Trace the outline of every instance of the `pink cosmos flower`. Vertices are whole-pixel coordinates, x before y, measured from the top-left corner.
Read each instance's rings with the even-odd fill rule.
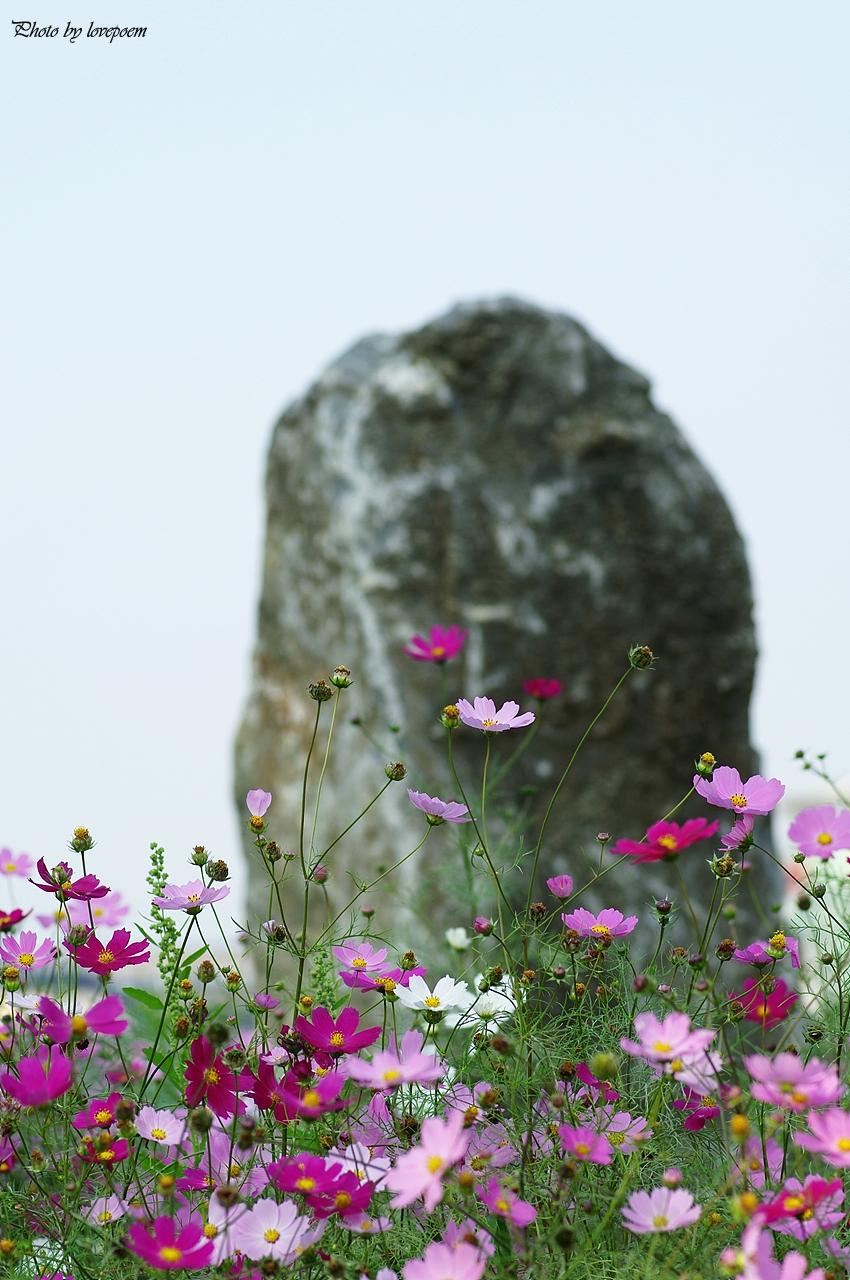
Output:
[[[453,1248],[442,1242],[433,1242],[427,1246],[421,1259],[416,1258],[408,1260],[403,1269],[403,1280],[480,1280],[487,1265],[487,1259],[473,1246],[466,1243],[459,1243]]]
[[[505,702],[497,712],[494,701],[486,697],[476,697],[471,705],[467,699],[458,699],[456,704],[459,710],[461,721],[468,726],[490,733],[500,732],[529,725],[536,719],[535,714],[530,712],[519,714],[519,704],[512,701]]]
[[[352,1007],[343,1008],[335,1021],[327,1008],[320,1006],[312,1010],[312,1021],[301,1015],[296,1018],[295,1027],[306,1043],[335,1057],[345,1054],[355,1054],[374,1043],[381,1035],[380,1027],[357,1030],[360,1018],[358,1011]]]
[[[721,837],[721,846],[726,853],[739,850],[746,851],[751,846],[753,839],[754,818],[749,815],[744,815],[736,821],[730,831]]]
[[[411,970],[404,971],[399,968],[385,970],[381,972],[369,973],[364,970],[357,970],[351,973],[341,969],[339,977],[348,988],[370,991],[375,990],[388,994],[394,993],[398,987],[408,987],[411,977],[423,977],[427,971],[424,967],[418,967]]]
[[[388,1091],[408,1083],[431,1083],[441,1078],[445,1073],[445,1068],[437,1055],[421,1053],[423,1037],[421,1032],[410,1030],[402,1037],[400,1053],[395,1052],[395,1039],[391,1037],[390,1048],[375,1054],[370,1063],[354,1057],[346,1066],[347,1074],[357,1083],[376,1090]]]
[[[40,883],[30,878],[29,882],[42,891],[56,893],[63,901],[67,899],[88,900],[105,896],[111,891],[93,875],[86,875],[74,881],[72,880],[73,872],[67,863],[61,862],[49,872],[43,858],[37,862],[37,869],[42,879]]]
[[[806,856],[818,856],[825,860],[831,857],[836,851],[850,849],[850,810],[837,810],[832,804],[807,808],[800,812],[791,824],[788,834],[790,839]]]
[[[350,1215],[365,1213],[369,1206],[374,1189],[373,1184],[367,1181],[362,1183],[355,1172],[348,1170],[339,1173],[333,1182],[322,1189],[318,1189],[308,1197],[308,1203],[316,1217],[325,1218],[334,1214],[343,1215]]]
[[[482,936],[489,936],[492,934],[494,927],[492,920],[488,917],[475,917],[473,924],[473,928],[475,933]]]
[[[527,1226],[537,1218],[537,1211],[534,1206],[518,1197],[512,1190],[502,1187],[496,1177],[491,1177],[485,1190],[480,1184],[476,1186],[476,1194],[492,1212],[506,1219],[513,1225],[521,1228]]]
[[[573,890],[573,878],[567,874],[563,874],[547,879],[547,887],[552,895],[560,899],[565,899],[571,897]]]
[[[123,1242],[125,1247],[157,1270],[185,1270],[205,1268],[212,1260],[213,1242],[205,1237],[202,1226],[192,1221],[185,1225],[170,1216],[157,1218],[150,1224],[137,1223],[131,1226]]]
[[[129,1157],[130,1151],[128,1142],[124,1138],[117,1139],[113,1136],[108,1145],[104,1145],[99,1141],[96,1145],[90,1137],[84,1140],[84,1151],[80,1150],[80,1158],[87,1163],[100,1164],[106,1166],[112,1166]]]
[[[0,1141],[0,1175],[10,1173],[17,1162],[16,1149],[12,1141],[3,1137]]]
[[[650,1192],[638,1191],[633,1193],[622,1211],[625,1228],[636,1234],[651,1234],[673,1231],[692,1224],[699,1219],[702,1206],[694,1204],[693,1195],[686,1190],[661,1187]]]
[[[127,1206],[117,1195],[113,1194],[107,1197],[100,1197],[91,1204],[85,1211],[85,1215],[88,1220],[100,1226],[105,1226],[114,1221],[118,1220],[126,1214]]]
[[[758,966],[767,965],[783,958],[786,954],[790,956],[793,968],[800,969],[799,944],[795,938],[785,935],[781,930],[777,930],[768,941],[759,940],[742,949],[737,949],[732,956],[733,960]]]
[[[631,933],[638,923],[638,916],[624,918],[621,912],[612,908],[603,909],[597,916],[584,908],[580,907],[570,913],[562,913],[561,918],[567,928],[574,929],[583,937],[600,937],[604,938],[625,936]]]
[[[164,910],[184,910],[189,914],[197,914],[204,905],[218,901],[229,895],[231,889],[226,885],[222,885],[217,888],[203,885],[202,881],[196,880],[182,886],[166,885],[162,896],[153,897],[152,902]]]
[[[431,797],[426,794],[408,789],[408,795],[411,803],[425,814],[429,825],[438,825],[445,822],[458,823],[465,823],[472,820],[467,806],[454,801],[447,802],[435,797]]]
[[[776,1232],[792,1236],[801,1241],[807,1239],[819,1230],[830,1230],[845,1218],[841,1207],[845,1198],[840,1177],[829,1183],[814,1175],[808,1175],[803,1183],[792,1177],[787,1178],[777,1200],[761,1206],[758,1211],[760,1218]],[[771,1217],[771,1204],[777,1204],[782,1210],[782,1217]]]
[[[519,1153],[511,1144],[507,1129],[501,1123],[471,1129],[471,1139],[464,1162],[470,1171],[477,1174],[491,1169],[505,1167],[515,1162],[519,1157]]]
[[[145,963],[150,960],[150,948],[146,941],[130,943],[131,933],[127,930],[121,929],[114,932],[109,942],[105,944],[99,942],[95,935],[91,934],[84,944],[75,947],[66,938],[64,945],[81,967],[99,976],[108,977],[114,972],[128,966]]]
[[[587,1064],[583,1062],[576,1064],[576,1078],[581,1084],[593,1089],[599,1094],[601,1100],[606,1103],[620,1099],[620,1095],[612,1089],[608,1082],[600,1080],[593,1075]]]
[[[806,1274],[808,1263],[804,1255],[796,1252],[787,1253],[780,1264],[773,1256],[772,1236],[765,1228],[757,1213],[744,1230],[741,1241],[741,1252],[743,1259],[743,1269],[736,1280],[824,1280],[823,1268],[817,1268]]]
[[[375,1216],[365,1212],[359,1212],[352,1215],[338,1216],[338,1225],[356,1234],[363,1235],[371,1235],[383,1233],[392,1227],[392,1221],[386,1216]]]
[[[777,779],[766,780],[760,775],[756,775],[743,782],[737,769],[726,766],[720,766],[714,769],[711,779],[702,778],[698,775],[694,776],[694,789],[712,805],[733,810],[738,814],[765,815],[772,810],[785,793],[785,786]]]
[[[630,1155],[639,1150],[642,1144],[653,1134],[648,1127],[648,1121],[643,1117],[632,1117],[630,1113],[624,1111],[614,1112],[612,1106],[605,1106],[597,1117],[597,1125],[613,1148],[617,1149],[622,1155]]]
[[[523,690],[537,700],[543,702],[558,696],[563,691],[563,683],[555,679],[539,678],[531,678],[523,682]]]
[[[717,1033],[708,1029],[692,1028],[690,1018],[686,1013],[672,1012],[660,1022],[651,1012],[643,1012],[634,1017],[635,1030],[640,1038],[640,1044],[623,1037],[619,1044],[625,1052],[642,1058],[649,1063],[667,1063],[704,1054],[708,1046],[714,1039]]]
[[[246,798],[246,804],[252,817],[263,817],[272,803],[272,794],[259,789],[248,791]]]
[[[253,1208],[243,1213],[235,1220],[231,1229],[231,1246],[253,1259],[270,1257],[280,1261],[290,1260],[294,1255],[301,1238],[309,1226],[309,1219],[299,1215],[296,1207],[290,1200],[278,1205],[270,1199],[263,1199],[256,1202]]]
[[[186,1119],[180,1119],[168,1110],[159,1110],[147,1105],[139,1110],[135,1120],[136,1133],[144,1139],[171,1145],[175,1145],[180,1143],[186,1131]]]
[[[14,855],[10,849],[3,847],[0,851],[0,874],[9,875],[27,876],[35,864],[33,859],[27,854]]]
[[[71,924],[91,925],[90,910],[95,927],[114,928],[121,925],[131,911],[130,905],[123,902],[121,892],[111,891],[106,895],[93,900],[89,903],[70,899],[63,905]]]
[[[612,1148],[607,1137],[586,1127],[575,1127],[564,1124],[558,1128],[564,1150],[578,1160],[604,1165],[611,1164]]]
[[[0,956],[6,964],[22,969],[29,970],[43,967],[51,963],[56,957],[56,948],[52,941],[44,940],[39,945],[36,933],[26,931],[21,933],[19,939],[10,936],[0,943]]]
[[[80,1130],[93,1130],[99,1128],[108,1128],[116,1121],[115,1108],[122,1099],[122,1095],[117,1092],[112,1092],[107,1099],[91,1099],[87,1108],[77,1113],[73,1120],[73,1127]]]
[[[780,1053],[772,1060],[764,1055],[753,1055],[743,1058],[747,1070],[755,1082],[751,1089],[752,1097],[776,1107],[785,1108],[797,1113],[835,1103],[840,1099],[843,1089],[836,1067],[813,1057],[806,1063],[796,1054]]]
[[[462,649],[468,634],[468,630],[463,630],[456,624],[452,624],[447,630],[437,625],[433,625],[430,632],[430,639],[427,640],[420,635],[414,635],[410,643],[412,648],[403,648],[404,653],[417,661],[443,663],[456,656]]]
[[[191,1042],[190,1059],[185,1068],[185,1077],[187,1082],[186,1099],[188,1107],[196,1107],[203,1099],[218,1118],[225,1118],[233,1115],[236,1108],[236,1081],[233,1074],[207,1038],[203,1034]]]
[[[446,1122],[437,1117],[429,1117],[423,1121],[420,1132],[420,1144],[399,1156],[395,1165],[386,1178],[386,1188],[395,1194],[389,1207],[400,1208],[407,1206],[420,1197],[424,1197],[425,1210],[430,1213],[443,1197],[442,1176],[464,1157],[470,1140],[469,1132],[464,1128],[465,1118],[462,1112],[452,1110]]]
[[[643,842],[626,839],[619,840],[611,849],[612,854],[632,856],[637,863],[641,863],[673,858],[683,850],[714,835],[719,827],[719,820],[712,823],[701,817],[688,820],[680,827],[678,823],[661,820],[649,827]]]
[[[58,1044],[65,1044],[74,1037],[82,1039],[97,1034],[116,1036],[125,1032],[129,1024],[121,1016],[125,1010],[120,997],[114,995],[105,998],[93,1006],[84,1014],[68,1015],[55,1002],[44,996],[39,1001],[38,1009],[43,1018],[42,1033]]]
[[[278,1189],[286,1193],[295,1193],[303,1195],[308,1198],[316,1194],[322,1194],[333,1185],[342,1170],[342,1166],[338,1160],[326,1159],[303,1151],[289,1158],[278,1161],[268,1165],[267,1170],[270,1178]]]
[[[382,969],[388,953],[386,948],[375,950],[370,943],[366,942],[356,944],[350,939],[338,946],[333,946],[332,950],[334,955],[346,969],[352,969],[356,971],[376,971]]]
[[[459,1223],[452,1221],[447,1224],[443,1234],[443,1243],[453,1249],[462,1244],[472,1245],[485,1257],[492,1257],[495,1252],[495,1243],[491,1234],[478,1226],[474,1219],[467,1219]]]
[[[16,1065],[17,1076],[7,1072],[0,1075],[0,1088],[26,1106],[42,1106],[48,1104],[68,1091],[72,1080],[72,1061],[64,1055],[56,1054],[51,1058],[49,1051],[40,1050],[37,1056],[21,1058]]]
[[[711,1095],[702,1095],[686,1087],[684,1098],[673,1100],[672,1105],[675,1109],[689,1113],[684,1122],[684,1128],[691,1132],[698,1132],[702,1130],[708,1120],[716,1118],[720,1113],[720,1108],[715,1098]]]
[[[761,1136],[755,1135],[747,1140],[737,1157],[738,1170],[754,1188],[759,1189],[765,1184],[765,1152],[767,1160],[767,1176],[772,1183],[780,1180],[785,1157],[783,1149],[773,1138],[767,1138],[763,1149]]]
[[[839,1168],[850,1168],[850,1114],[839,1108],[831,1108],[824,1113],[810,1112],[806,1119],[810,1133],[795,1131],[792,1136],[795,1143],[805,1149],[819,1154],[825,1162]]]
[[[777,979],[774,990],[767,995],[760,989],[758,980],[749,979],[744,982],[744,993],[740,995],[731,993],[730,1001],[738,1000],[744,1005],[744,1019],[760,1023],[767,1029],[777,1026],[788,1017],[793,1006],[797,999],[797,993],[787,986],[781,979]]]

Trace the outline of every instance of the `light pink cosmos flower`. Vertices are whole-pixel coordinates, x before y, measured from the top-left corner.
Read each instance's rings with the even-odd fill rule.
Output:
[[[580,907],[569,913],[562,913],[561,919],[568,928],[574,929],[583,937],[618,937],[630,934],[638,923],[638,916],[624,917],[620,911],[612,908],[603,909],[597,916],[584,908]]]
[[[624,1155],[630,1155],[639,1150],[642,1143],[652,1136],[652,1130],[648,1128],[648,1121],[643,1117],[633,1117],[630,1113],[623,1111],[614,1112],[612,1105],[607,1105],[597,1114],[596,1125],[611,1145]]]
[[[446,1122],[435,1116],[424,1120],[421,1127],[419,1145],[399,1156],[395,1166],[388,1175],[386,1181],[387,1189],[396,1194],[390,1204],[390,1208],[403,1208],[423,1196],[425,1210],[430,1213],[443,1197],[442,1178],[453,1166],[463,1159],[471,1138],[465,1127],[465,1118],[462,1112],[452,1110]]]
[[[136,1131],[142,1138],[171,1145],[180,1143],[186,1131],[186,1119],[179,1119],[171,1112],[167,1110],[157,1110],[147,1104],[139,1110],[135,1120]]]
[[[810,1133],[795,1131],[792,1136],[797,1145],[820,1155],[824,1161],[838,1168],[850,1168],[850,1114],[839,1108],[832,1108],[821,1114],[813,1111],[808,1114],[806,1120]]]
[[[672,1189],[660,1186],[651,1192],[639,1191],[633,1193],[622,1211],[625,1228],[636,1234],[651,1234],[673,1231],[692,1224],[699,1219],[702,1206],[694,1203],[692,1194],[684,1189]]]
[[[760,775],[755,775],[743,782],[737,769],[726,766],[720,766],[714,769],[711,779],[702,778],[698,775],[694,776],[693,784],[696,791],[712,805],[733,810],[737,813],[764,816],[772,810],[785,793],[785,786],[777,779],[767,780]]]
[[[15,856],[10,849],[3,847],[0,851],[0,874],[9,875],[28,876],[35,866],[35,862],[26,852]]]
[[[463,630],[456,624],[452,624],[447,630],[436,624],[430,630],[430,639],[426,639],[420,635],[414,635],[410,643],[412,648],[402,648],[405,654],[417,661],[443,663],[457,655],[462,649],[468,634],[467,630]]]
[[[357,971],[378,971],[385,967],[384,963],[388,954],[387,948],[375,950],[369,942],[357,944],[350,939],[337,946],[333,946],[332,950],[334,955],[346,969],[351,969]]]
[[[776,1107],[785,1108],[797,1113],[835,1103],[840,1099],[843,1089],[836,1067],[814,1058],[805,1063],[796,1054],[780,1053],[772,1060],[764,1055],[753,1055],[743,1058],[746,1068],[755,1083],[751,1089],[752,1097]]]
[[[271,1257],[279,1261],[289,1261],[294,1257],[302,1236],[309,1228],[309,1220],[299,1214],[294,1202],[284,1200],[280,1205],[269,1199],[261,1199],[234,1221],[230,1233],[231,1246],[253,1260]]]
[[[624,1052],[641,1058],[649,1063],[659,1064],[704,1054],[708,1046],[714,1039],[717,1033],[708,1029],[692,1029],[690,1017],[686,1013],[672,1012],[660,1022],[652,1012],[643,1012],[634,1017],[634,1027],[640,1039],[640,1044],[623,1037],[619,1043]]]
[[[472,1245],[485,1257],[492,1257],[495,1252],[495,1242],[491,1234],[479,1226],[472,1218],[459,1222],[452,1221],[448,1223],[443,1234],[442,1242],[454,1250],[462,1244]]]
[[[740,849],[745,850],[749,848],[752,843],[753,837],[754,818],[749,815],[744,815],[738,819],[728,833],[721,837],[721,846],[725,852],[732,852]]]
[[[221,900],[229,895],[231,889],[226,885],[222,885],[217,888],[203,885],[202,881],[196,880],[181,886],[166,884],[162,896],[153,897],[152,902],[164,910],[184,910],[190,914],[197,914],[203,906]]]
[[[733,960],[758,966],[769,964],[783,958],[786,954],[790,956],[793,968],[800,969],[799,941],[778,929],[769,940],[759,940],[742,949],[737,949],[732,956]]]
[[[763,1150],[762,1139],[758,1134],[748,1139],[739,1153],[736,1161],[739,1173],[744,1176],[753,1188],[761,1189],[765,1182],[765,1153],[767,1160],[767,1174],[772,1183],[780,1180],[785,1157],[783,1149],[773,1138],[767,1138]]]
[[[372,1235],[384,1233],[394,1225],[389,1217],[372,1215],[367,1212],[359,1212],[352,1215],[338,1215],[337,1219],[338,1225],[350,1231],[354,1234],[365,1235]]]
[[[780,1264],[773,1255],[773,1244],[771,1234],[764,1226],[757,1214],[745,1228],[741,1241],[742,1271],[735,1280],[824,1280],[823,1268],[817,1268],[806,1274],[808,1263],[805,1256],[795,1251],[787,1253]]]
[[[346,1071],[349,1077],[358,1083],[376,1090],[389,1091],[408,1083],[431,1083],[441,1078],[445,1073],[445,1067],[436,1055],[421,1052],[424,1039],[421,1032],[411,1029],[402,1036],[400,1053],[396,1053],[394,1040],[392,1036],[389,1049],[375,1054],[370,1063],[358,1058],[351,1058],[346,1065]]]
[[[410,1259],[403,1267],[403,1280],[480,1280],[487,1265],[487,1259],[472,1244],[460,1243],[453,1248],[442,1242],[433,1242],[427,1246],[422,1258]]]
[[[476,1187],[476,1194],[489,1209],[493,1213],[508,1220],[512,1225],[523,1228],[536,1220],[537,1210],[533,1205],[521,1199],[510,1188],[502,1187],[496,1177],[491,1177],[485,1190],[480,1184]]]
[[[271,804],[272,800],[272,794],[259,789],[248,791],[246,798],[246,804],[252,817],[260,818],[264,816]]]
[[[100,1226],[105,1226],[114,1221],[118,1220],[127,1213],[127,1205],[117,1195],[113,1194],[107,1197],[103,1196],[94,1201],[84,1212],[84,1216],[90,1221]]]
[[[611,1164],[612,1148],[606,1136],[588,1128],[580,1126],[576,1127],[564,1124],[558,1130],[564,1150],[576,1159],[602,1165]]]
[[[467,806],[454,801],[447,801],[408,789],[408,795],[412,804],[423,812],[430,825],[438,825],[445,822],[456,823],[465,823],[472,820]]]
[[[850,810],[838,810],[832,805],[823,805],[808,808],[800,812],[791,824],[788,834],[790,839],[806,856],[817,856],[825,860],[831,857],[836,851],[850,849]]]
[[[29,970],[43,967],[51,963],[56,958],[56,948],[52,941],[44,940],[39,944],[35,932],[23,932],[17,939],[8,934],[0,945],[0,956],[6,964],[22,969]]]
[[[547,887],[552,895],[560,899],[565,899],[570,897],[573,891],[573,878],[567,874],[563,874],[547,879]]]
[[[87,903],[70,899],[64,905],[71,924],[91,924],[89,913],[90,906],[95,927],[115,928],[121,925],[131,911],[130,905],[123,902],[121,892],[111,891],[106,895]]]
[[[519,714],[519,704],[508,700],[497,712],[494,701],[486,697],[476,697],[471,705],[467,699],[457,699],[457,705],[461,721],[468,726],[490,733],[500,732],[529,725],[536,719],[535,714],[531,712]]]

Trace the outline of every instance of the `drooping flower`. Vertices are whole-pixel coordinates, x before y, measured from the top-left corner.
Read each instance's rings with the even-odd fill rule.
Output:
[[[739,1000],[744,1008],[745,1019],[759,1023],[768,1029],[778,1025],[787,1018],[797,998],[797,993],[786,985],[783,980],[777,979],[774,989],[769,993],[765,993],[761,988],[757,979],[747,979],[744,984],[744,992],[740,995],[733,993],[730,997],[731,1001]]]
[[[766,965],[783,958],[786,954],[790,956],[793,968],[800,969],[799,944],[797,940],[778,929],[767,941],[759,940],[742,949],[736,949],[732,956],[733,960],[758,966]]]
[[[25,912],[16,908],[8,912],[0,909],[0,932],[6,933],[10,931],[20,922],[31,914],[31,909]]]
[[[187,1082],[186,1099],[188,1107],[196,1107],[203,1099],[218,1118],[226,1118],[234,1114],[236,1107],[236,1082],[233,1072],[229,1069],[206,1036],[202,1035],[191,1042],[190,1059],[185,1068],[185,1077]]]
[[[357,1030],[360,1019],[360,1013],[352,1007],[343,1008],[335,1021],[327,1008],[320,1006],[312,1009],[312,1021],[300,1014],[295,1020],[295,1030],[299,1032],[306,1043],[335,1057],[345,1054],[355,1054],[374,1043],[380,1037],[381,1031],[379,1027]]]
[[[221,900],[230,894],[230,888],[226,884],[216,887],[203,885],[202,881],[196,880],[181,886],[166,885],[161,896],[152,897],[152,902],[164,910],[184,910],[189,914],[197,914],[203,906]]]
[[[346,1064],[347,1075],[357,1083],[376,1090],[389,1091],[408,1083],[433,1083],[445,1074],[445,1067],[436,1055],[421,1052],[423,1037],[420,1031],[411,1030],[402,1037],[400,1052],[396,1053],[394,1039],[391,1039],[389,1050],[378,1052],[369,1063],[356,1057]]]
[[[816,856],[825,860],[833,856],[836,851],[850,849],[850,811],[837,809],[832,804],[806,808],[798,814],[790,826],[788,834],[791,841],[807,856]]]
[[[432,1013],[447,1012],[456,1009],[466,1009],[470,1003],[467,981],[458,982],[448,976],[439,979],[432,992],[423,977],[411,976],[407,988],[400,986],[395,991],[398,1001],[413,1011],[424,1011]]]
[[[739,850],[746,851],[751,846],[753,839],[754,818],[750,815],[744,815],[738,819],[728,833],[721,837],[721,847],[726,852],[731,852]]]
[[[819,1230],[830,1230],[843,1220],[844,1215],[841,1208],[844,1198],[841,1179],[837,1178],[829,1182],[815,1175],[808,1175],[804,1182],[792,1177],[787,1178],[778,1197],[759,1206],[758,1212],[760,1219],[774,1231],[793,1236],[799,1240],[805,1240]]]
[[[0,851],[0,874],[7,875],[15,875],[26,877],[35,865],[34,861],[26,852],[15,856],[10,849],[3,847]]]
[[[445,1122],[438,1117],[428,1117],[422,1122],[419,1145],[399,1156],[394,1167],[387,1176],[386,1188],[395,1193],[390,1208],[403,1208],[423,1196],[425,1210],[430,1213],[443,1197],[443,1176],[464,1157],[470,1140],[463,1111],[452,1111]]]
[[[547,879],[547,887],[552,895],[560,899],[565,899],[571,897],[573,890],[573,878],[567,874],[563,874]]]
[[[604,909],[595,915],[586,909],[580,907],[569,913],[562,913],[561,918],[568,929],[575,929],[581,937],[606,938],[626,936],[633,931],[639,921],[637,916],[624,917],[620,911],[612,908]]]
[[[702,1206],[694,1204],[693,1194],[681,1188],[675,1189],[660,1187],[651,1192],[639,1191],[632,1193],[622,1211],[625,1228],[636,1234],[650,1234],[673,1231],[692,1224],[699,1219]]]
[[[125,1032],[129,1024],[122,1016],[124,1008],[120,997],[113,995],[101,1000],[83,1014],[70,1015],[65,1013],[58,1004],[43,995],[39,1001],[38,1009],[43,1018],[42,1033],[58,1044],[65,1044],[73,1038],[86,1038],[96,1034],[116,1036]]]
[[[452,801],[444,801],[436,797],[432,797],[423,792],[418,792],[408,789],[408,795],[411,802],[414,806],[424,813],[429,825],[439,825],[446,822],[458,824],[472,821],[467,805]]]
[[[203,1227],[192,1221],[183,1225],[180,1221],[169,1216],[162,1216],[147,1224],[139,1222],[131,1226],[123,1242],[125,1247],[157,1270],[178,1270],[201,1269],[211,1262],[213,1254],[213,1242],[204,1236]]]
[[[713,806],[734,810],[738,814],[750,814],[756,816],[764,816],[772,810],[785,793],[785,786],[776,778],[768,780],[757,774],[743,782],[738,771],[728,766],[719,766],[714,769],[711,780],[695,775],[693,784],[696,791]]]
[[[16,1064],[17,1076],[8,1071],[0,1075],[0,1088],[26,1106],[42,1106],[48,1104],[68,1091],[72,1080],[72,1065],[70,1059],[58,1053],[51,1056],[49,1052],[40,1050],[37,1056],[21,1058]]]
[[[441,1242],[435,1241],[427,1246],[422,1258],[414,1258],[405,1263],[403,1270],[403,1280],[480,1280],[487,1265],[487,1258],[475,1247],[464,1242],[459,1243],[453,1247]]]
[[[452,624],[447,630],[436,624],[431,627],[430,636],[428,640],[418,634],[413,636],[410,642],[411,648],[403,648],[404,653],[417,661],[443,663],[454,657],[461,651],[468,635],[468,629],[461,630],[458,624]]]
[[[563,684],[556,679],[538,678],[532,678],[523,681],[523,690],[538,701],[542,703],[559,695],[563,689]]]
[[[613,1090],[608,1082],[598,1079],[590,1070],[586,1063],[582,1062],[575,1065],[575,1077],[581,1084],[594,1090],[603,1102],[615,1101],[620,1099],[620,1094]]]
[[[130,943],[131,935],[127,929],[119,929],[114,932],[109,942],[103,945],[93,933],[82,945],[74,947],[66,938],[64,945],[73,955],[80,966],[97,975],[107,977],[116,971],[128,966],[145,963],[150,960],[150,948],[147,941]]]
[[[682,825],[662,820],[649,827],[643,841],[620,839],[610,851],[617,856],[629,855],[637,864],[672,858],[685,849],[714,835],[719,827],[719,820],[709,824],[707,819],[701,817],[688,820]]]
[[[575,1159],[603,1165],[611,1164],[612,1148],[607,1136],[586,1127],[563,1124],[558,1130],[564,1150]]]
[[[460,1222],[450,1221],[445,1227],[442,1243],[455,1250],[462,1244],[472,1245],[486,1258],[492,1257],[495,1252],[495,1242],[491,1234],[479,1226],[472,1218]]]
[[[246,804],[251,816],[257,818],[262,818],[265,814],[270,806],[272,801],[272,794],[261,789],[256,789],[248,792],[246,796]]]
[[[811,1057],[806,1063],[796,1054],[779,1052],[773,1060],[763,1055],[753,1055],[743,1058],[746,1068],[755,1083],[751,1089],[752,1097],[776,1107],[785,1108],[797,1113],[835,1103],[840,1099],[843,1089],[836,1067]]]
[[[684,1098],[673,1100],[672,1105],[675,1109],[688,1113],[687,1117],[684,1122],[684,1128],[691,1132],[698,1132],[702,1130],[708,1120],[715,1119],[720,1113],[720,1108],[715,1098],[711,1095],[702,1095],[687,1087]]]
[[[10,936],[0,943],[0,955],[5,963],[20,969],[30,970],[43,967],[51,963],[56,958],[56,948],[52,941],[44,940],[39,945],[37,936],[34,932],[24,931],[17,939]]]
[[[806,1118],[809,1132],[795,1131],[792,1136],[795,1143],[805,1149],[819,1154],[823,1160],[837,1168],[850,1168],[850,1113],[838,1108],[831,1108],[824,1113],[810,1112]]]
[[[140,1109],[136,1117],[135,1124],[137,1134],[144,1139],[175,1146],[181,1141],[186,1131],[186,1121],[180,1119],[168,1110],[159,1110],[147,1105]]]
[[[480,1184],[476,1186],[476,1194],[493,1213],[508,1220],[514,1226],[525,1227],[537,1218],[537,1210],[533,1205],[521,1199],[510,1189],[502,1186],[496,1178],[491,1177],[485,1190]]]
[[[472,704],[467,700],[461,698],[456,701],[461,721],[467,726],[491,733],[500,732],[529,725],[536,719],[535,714],[531,712],[519,714],[519,704],[508,700],[497,712],[494,701],[486,697],[476,697]]]
[[[30,878],[29,882],[43,891],[57,894],[61,901],[72,899],[85,901],[106,896],[110,891],[109,887],[101,883],[94,875],[90,874],[80,877],[76,881],[72,880],[73,873],[71,867],[63,861],[49,871],[43,858],[37,862],[37,869],[41,878],[41,883]]]

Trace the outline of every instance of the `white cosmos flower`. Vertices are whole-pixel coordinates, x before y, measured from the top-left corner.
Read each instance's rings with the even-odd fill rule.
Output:
[[[407,988],[399,984],[394,993],[402,1004],[414,1011],[445,1012],[454,1009],[464,1009],[468,1006],[470,999],[467,982],[457,982],[447,975],[439,979],[432,992],[428,985],[421,976],[411,974]]]
[[[483,975],[478,974],[474,981],[475,995],[468,995],[466,1008],[461,1012],[451,1012],[445,1020],[445,1025],[451,1028],[461,1025],[475,1031],[485,1024],[499,1024],[509,1019],[515,1011],[516,1005],[504,982],[500,988],[492,988],[483,994],[476,989]]]
[[[455,927],[447,930],[444,936],[449,946],[453,949],[460,952],[465,950],[470,946],[472,939],[464,927]]]

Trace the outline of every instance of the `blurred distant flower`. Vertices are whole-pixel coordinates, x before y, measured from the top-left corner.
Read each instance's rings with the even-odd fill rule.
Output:
[[[417,661],[441,663],[447,661],[457,655],[462,649],[468,634],[467,630],[463,630],[456,624],[452,624],[447,630],[438,625],[432,626],[429,640],[415,634],[410,642],[412,648],[403,648],[403,652]]]
[[[850,849],[850,810],[837,810],[832,804],[807,808],[800,812],[791,824],[788,834],[790,839],[804,854],[828,859],[838,850]]]
[[[731,994],[730,1001],[739,1001],[744,1007],[744,1019],[760,1023],[768,1029],[778,1025],[787,1018],[797,998],[797,993],[786,985],[781,979],[777,980],[773,991],[766,993],[761,989],[758,980],[748,979],[744,984],[744,991],[742,995]]]
[[[445,938],[449,946],[454,950],[461,952],[467,949],[471,945],[472,939],[465,928],[461,927],[455,927],[445,931]]]
[[[1,848],[0,853],[0,874],[9,875],[27,876],[35,865],[34,861],[26,852],[15,856],[9,848]]]
[[[563,684],[555,679],[534,678],[523,681],[523,690],[537,700],[541,702],[554,698],[562,692]]]

